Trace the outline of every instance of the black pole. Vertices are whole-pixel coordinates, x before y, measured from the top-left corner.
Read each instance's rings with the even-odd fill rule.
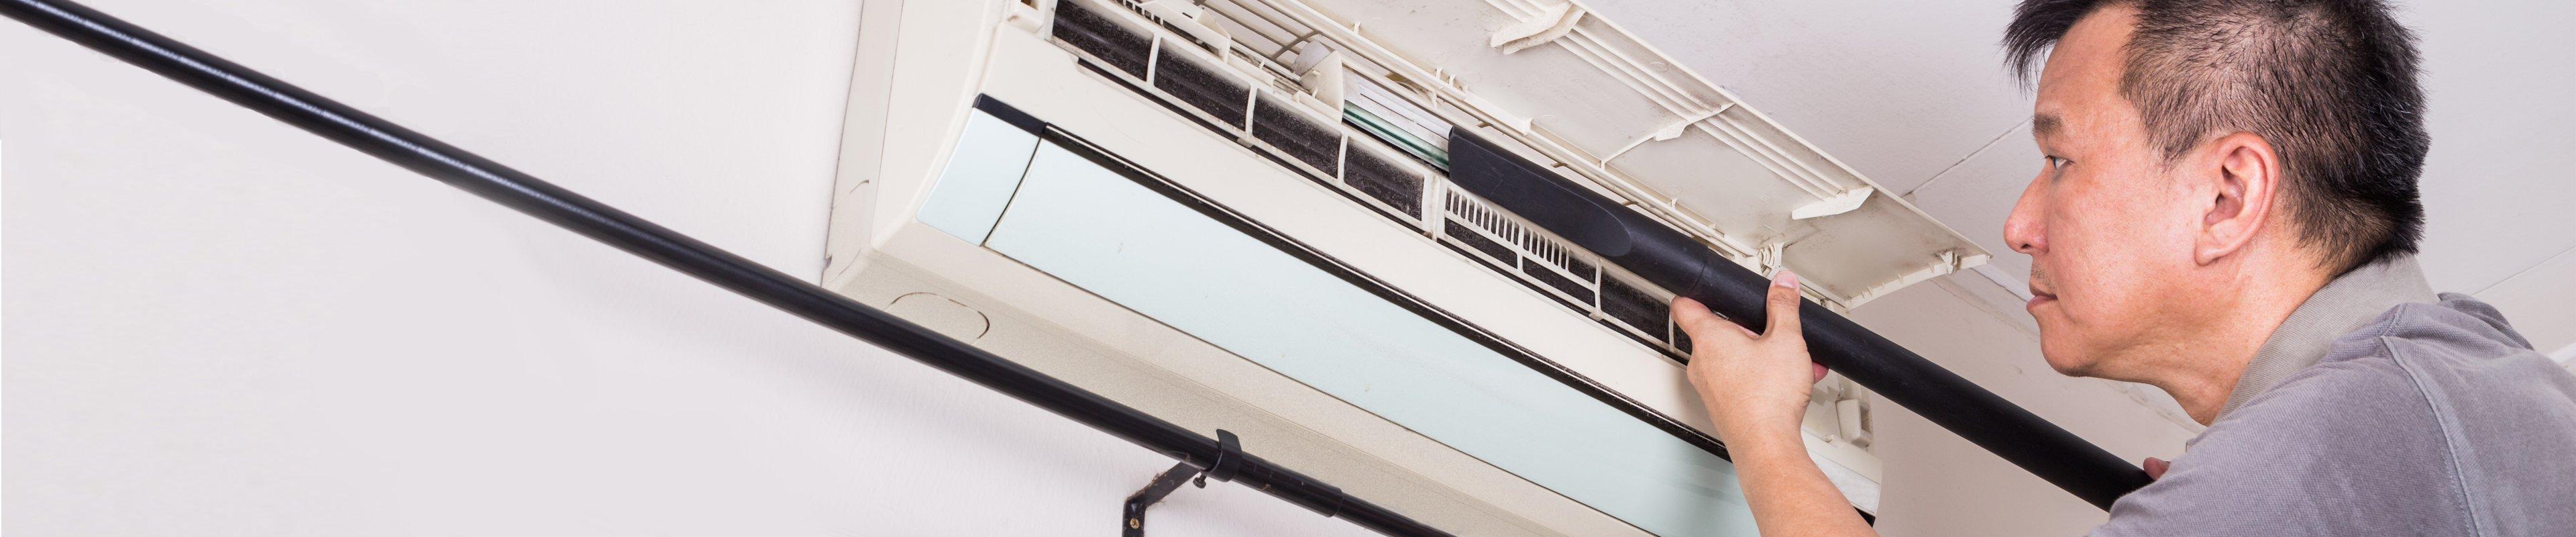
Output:
[[[1812,301],[1802,301],[1799,316],[1813,359],[1879,394],[2106,511],[2119,498],[2151,481],[2141,469]],[[1736,323],[1757,331],[1765,325],[1768,279],[1729,260],[1694,239],[1639,214],[1463,131],[1452,131],[1450,180],[1658,285],[1698,301]]]
[[[27,24],[389,162],[854,337],[858,338],[1204,469],[1219,462],[1220,444],[1214,440],[1043,374],[499,164],[70,1],[57,0],[0,0],[0,12]],[[1224,461],[1246,485],[1304,507],[1389,535],[1447,535],[1440,531],[1368,502],[1345,496],[1338,489],[1253,455]]]

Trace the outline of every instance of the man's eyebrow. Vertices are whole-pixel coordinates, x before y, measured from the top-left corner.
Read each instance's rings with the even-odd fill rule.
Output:
[[[2049,136],[2057,133],[2062,127],[2062,121],[2057,115],[2046,113],[2036,113],[2031,119],[2031,132],[2035,138]]]

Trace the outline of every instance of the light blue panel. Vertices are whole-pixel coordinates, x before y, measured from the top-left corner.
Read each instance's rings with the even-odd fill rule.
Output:
[[[1661,535],[1754,535],[1754,527],[1731,464],[1358,287],[1047,142],[1039,150],[1023,184],[987,247],[1621,519]]]
[[[1039,140],[1035,135],[977,110],[972,112],[958,143],[917,219],[934,228],[973,243],[983,243],[1019,185]]]

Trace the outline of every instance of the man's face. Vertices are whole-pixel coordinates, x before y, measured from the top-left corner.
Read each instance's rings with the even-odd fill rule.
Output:
[[[2117,5],[2090,15],[2070,30],[2049,55],[2039,85],[2032,130],[2044,158],[2041,170],[2022,194],[2006,224],[2005,239],[2015,250],[2032,256],[2031,299],[2027,307],[2041,328],[2043,353],[2051,367],[2064,374],[2135,380],[2127,357],[2153,346],[2158,330],[2172,330],[2191,305],[2182,273],[2194,265],[2191,256],[2193,224],[2185,194],[2163,177],[2160,155],[2150,142],[2135,106],[2120,93],[2125,45],[2134,22],[2134,11]]]

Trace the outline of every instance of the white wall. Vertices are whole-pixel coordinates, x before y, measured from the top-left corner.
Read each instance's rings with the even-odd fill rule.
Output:
[[[1171,460],[575,236],[11,22],[0,24],[0,199],[5,248],[5,532],[26,535],[1107,534],[1120,500]],[[93,6],[431,134],[788,272],[816,274],[858,6],[851,2],[444,2],[265,0],[219,3],[94,0]],[[1236,485],[1183,490],[1153,512],[1157,533],[1255,535],[1362,533]]]

